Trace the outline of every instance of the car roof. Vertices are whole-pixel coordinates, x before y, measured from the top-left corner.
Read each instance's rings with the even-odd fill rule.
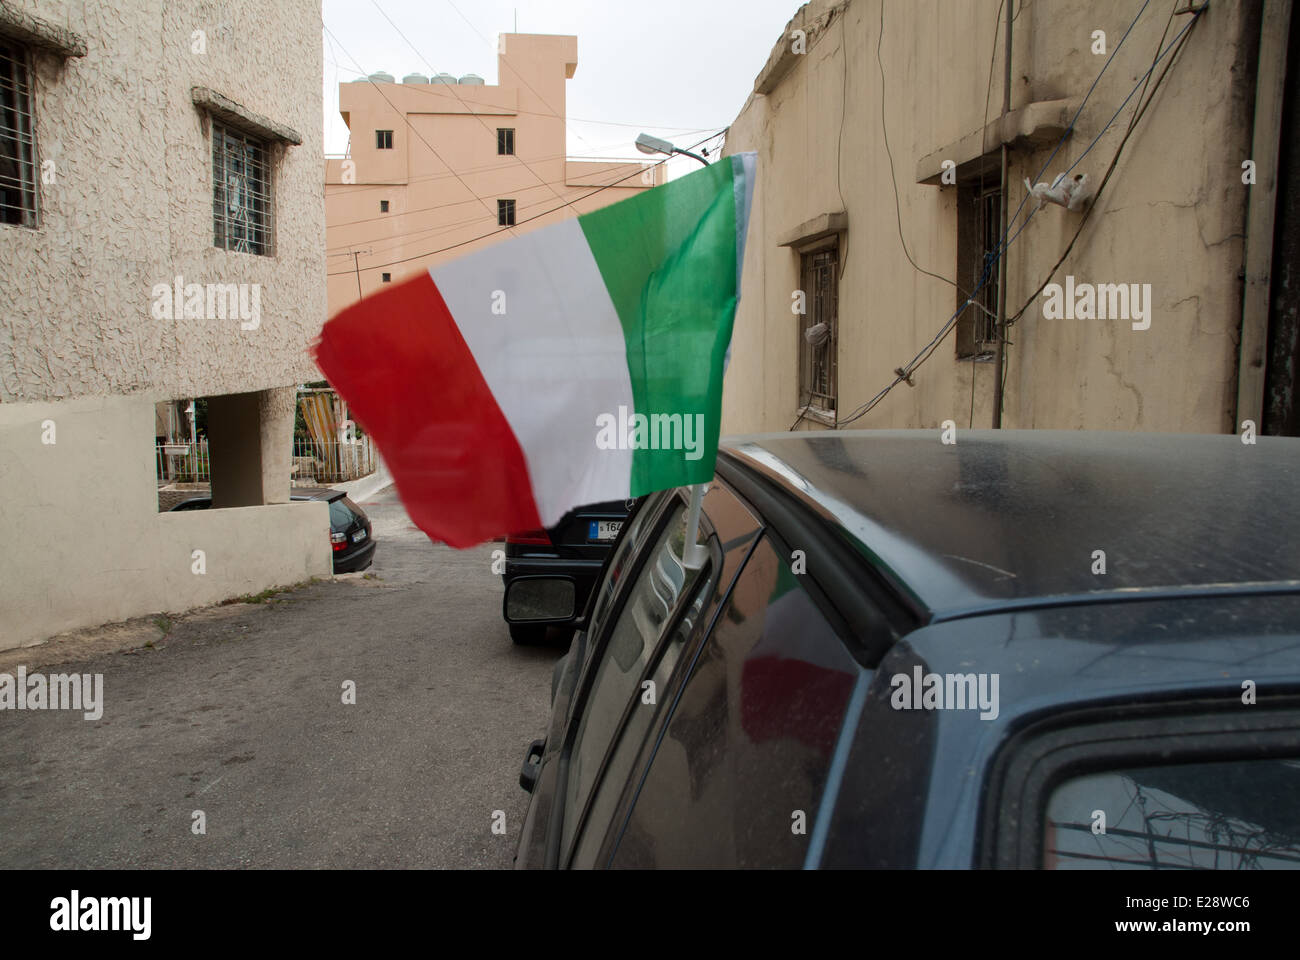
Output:
[[[347,496],[347,492],[335,489],[319,487],[296,487],[291,490],[291,499],[304,500],[323,500],[331,502]]]
[[[997,610],[1174,595],[1300,592],[1300,439],[1260,437],[1251,445],[1232,435],[1148,434],[1088,431],[962,430],[953,444],[941,443],[941,431],[825,431],[724,437],[721,455],[778,485],[833,524],[902,597],[933,619],[949,619]],[[1105,575],[1092,572],[1104,550]]]
[[[290,500],[305,501],[325,500],[329,503],[347,496],[346,491],[320,487],[302,487],[291,489]],[[181,501],[169,509],[175,510],[188,504],[202,502],[211,502],[211,494],[202,494]]]

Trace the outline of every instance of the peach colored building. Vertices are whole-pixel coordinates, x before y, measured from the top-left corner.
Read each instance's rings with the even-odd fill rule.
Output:
[[[339,85],[339,110],[351,133],[348,157],[325,159],[329,315],[388,283],[513,234],[608,205],[662,182],[664,167],[634,162],[583,162],[566,158],[566,82],[577,68],[577,37],[560,35],[504,34],[499,38],[498,85],[487,85],[474,74],[464,77],[408,75],[399,82],[386,73]]]

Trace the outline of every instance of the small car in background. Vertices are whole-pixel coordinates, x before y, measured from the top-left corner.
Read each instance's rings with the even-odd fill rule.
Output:
[[[549,529],[521,532],[505,538],[505,565],[502,582],[508,591],[512,582],[522,577],[543,575],[566,578],[572,582],[573,602],[579,610],[583,606],[627,518],[639,501],[631,498],[574,508]],[[509,623],[510,636],[516,644],[540,643],[544,638],[550,622],[539,609],[536,621]]]
[[[587,605],[576,605],[565,580],[539,576],[513,581],[504,599],[507,619],[539,609],[577,629],[568,652],[555,667],[550,729],[527,748],[519,780],[532,795],[515,860],[518,867],[1218,869],[1300,869],[1300,440],[1267,436],[1248,446],[1237,437],[1011,430],[966,432],[951,446],[920,430],[810,432],[737,438],[720,446],[714,480],[702,494],[697,550],[684,550],[690,488],[652,493],[629,520]]]
[[[371,523],[365,512],[342,491],[326,488],[294,488],[289,499],[294,502],[309,501],[324,501],[329,504],[330,522],[330,538],[334,573],[356,572],[369,567],[373,561],[377,542],[373,539]],[[169,512],[205,509],[211,508],[212,498],[208,495],[189,498],[171,508]]]

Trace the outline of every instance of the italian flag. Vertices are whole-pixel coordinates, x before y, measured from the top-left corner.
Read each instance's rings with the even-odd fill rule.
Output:
[[[552,526],[571,508],[713,479],[719,431],[722,379],[740,287],[741,268],[755,173],[755,154],[736,155],[608,207],[525,233],[443,264],[359,302],[327,322],[314,349],[317,363],[380,449],[412,521],[434,539],[462,548],[513,532]]]

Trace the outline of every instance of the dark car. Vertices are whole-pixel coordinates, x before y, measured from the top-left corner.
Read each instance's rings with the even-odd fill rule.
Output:
[[[553,680],[550,732],[528,748],[519,781],[532,794],[515,861],[521,867],[1251,868],[1300,866],[1300,440],[1264,437],[1249,445],[1235,437],[972,430],[947,446],[936,432],[833,431],[762,436],[726,442],[701,507],[702,562],[685,562],[686,488],[653,494],[629,520]],[[534,603],[546,600],[548,580],[517,581]],[[553,615],[566,598],[553,590]]]
[[[330,523],[330,539],[334,573],[356,572],[369,567],[373,561],[377,543],[372,536],[371,522],[365,512],[342,491],[326,488],[304,488],[294,488],[290,496],[290,501],[323,501],[329,503]],[[211,508],[211,496],[200,496],[187,499],[172,507],[171,512]]]
[[[630,511],[637,502],[636,498],[582,506],[569,511],[553,527],[509,535],[505,541],[504,585],[507,589],[514,580],[525,576],[548,575],[572,580],[575,608],[580,609],[584,604]],[[539,617],[529,622],[510,623],[509,628],[513,642],[521,644],[537,643],[544,639],[547,629],[546,617]]]

